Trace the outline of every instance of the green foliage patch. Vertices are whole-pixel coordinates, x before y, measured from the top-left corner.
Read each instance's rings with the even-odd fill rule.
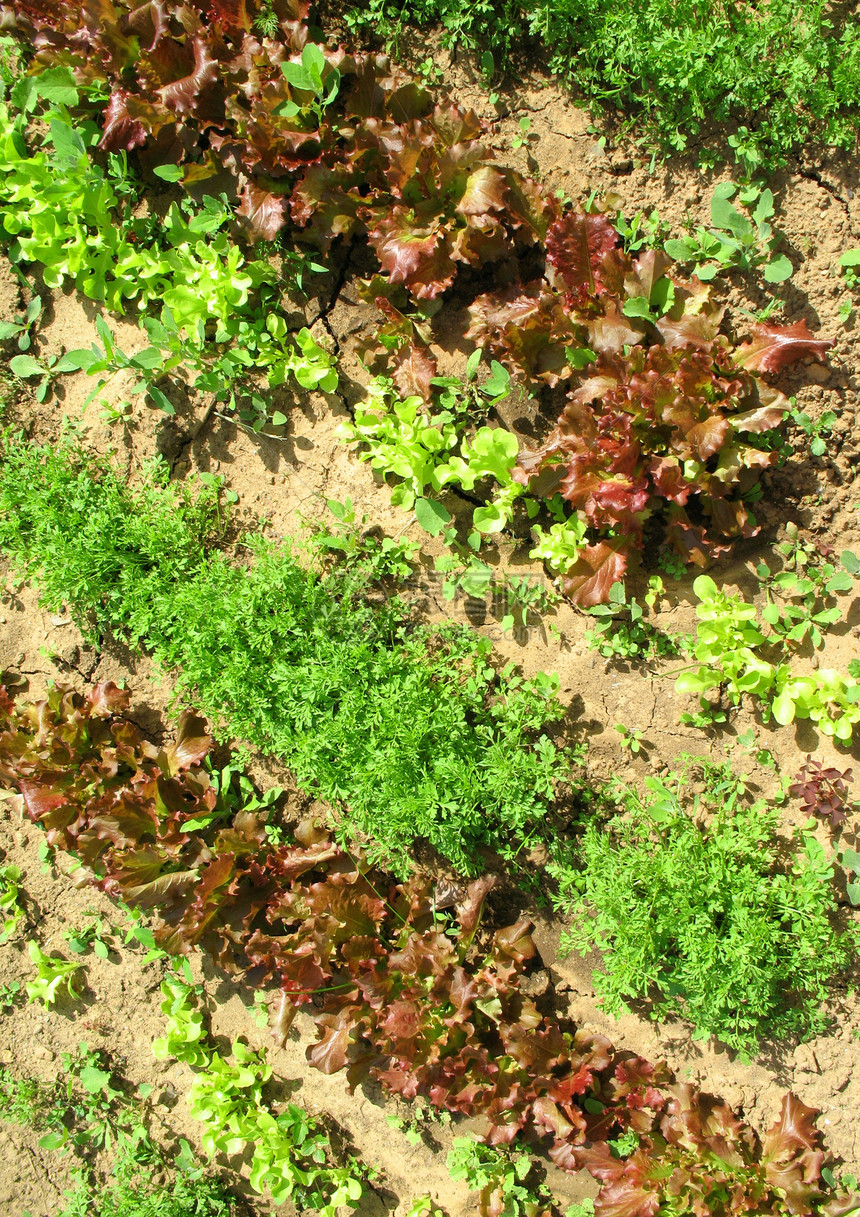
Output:
[[[543,0],[527,8],[514,0],[497,5],[484,1],[464,7],[451,0],[418,0],[406,7],[398,0],[373,0],[349,13],[353,28],[395,40],[403,25],[442,25],[444,43],[480,49],[483,66],[506,65],[529,37],[539,40],[552,71],[574,87],[592,106],[631,115],[653,144],[666,151],[693,150],[705,165],[732,150],[748,167],[774,167],[811,138],[849,149],[855,145],[858,113],[856,97],[860,73],[860,22],[853,11],[835,10],[822,0],[770,0],[760,5],[723,5],[710,0],[649,0],[632,6],[625,0]],[[706,142],[715,133],[720,144]]]
[[[575,926],[566,934],[566,946],[585,952],[596,946],[603,952],[603,971],[595,972],[595,986],[610,1013],[617,1015],[626,1010],[626,1001],[660,991],[653,1005],[654,1016],[679,1015],[694,1022],[698,1038],[713,1035],[737,1051],[753,1052],[764,1037],[810,1036],[826,1024],[819,1008],[832,982],[848,965],[857,941],[854,933],[837,934],[830,921],[835,911],[832,862],[814,837],[804,832],[800,849],[790,862],[782,862],[777,832],[779,808],[748,798],[745,783],[725,767],[704,765],[705,794],[694,796],[689,810],[683,806],[679,786],[647,777],[647,798],[626,793],[626,815],[613,818],[605,828],[590,824],[581,845],[582,872],[562,876],[574,893]]]
[[[566,762],[541,728],[562,714],[551,678],[523,681],[507,669],[500,676],[489,662],[490,641],[459,627],[418,628],[398,600],[372,607],[363,595],[363,581],[337,569],[322,575],[301,565],[288,550],[258,537],[251,539],[252,565],[235,566],[220,552],[204,552],[214,532],[216,487],[204,487],[197,497],[167,485],[164,465],[149,465],[140,484],[132,489],[104,462],[93,460],[71,445],[54,452],[10,440],[0,475],[0,543],[23,569],[40,581],[46,604],[67,605],[95,638],[109,630],[151,649],[164,669],[177,670],[177,688],[231,734],[285,759],[306,789],[344,809],[344,830],[369,836],[375,852],[407,870],[407,848],[423,837],[463,871],[475,871],[475,850],[487,844],[511,858],[540,831]]]

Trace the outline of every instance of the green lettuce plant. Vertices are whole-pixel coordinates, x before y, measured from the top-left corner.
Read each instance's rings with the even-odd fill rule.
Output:
[[[217,1052],[206,1034],[193,987],[172,974],[162,982],[163,1010],[168,1016],[167,1034],[152,1045],[157,1059],[173,1058],[197,1070],[188,1094],[188,1106],[192,1116],[203,1124],[202,1146],[207,1156],[251,1152],[249,1183],[256,1192],[268,1192],[276,1206],[291,1201],[303,1210],[311,1209],[325,1217],[336,1217],[342,1206],[356,1207],[364,1196],[366,1171],[353,1158],[341,1167],[330,1166],[331,1144],[315,1119],[291,1102],[276,1114],[263,1097],[263,1089],[273,1075],[264,1050],[254,1051],[240,1040],[232,1042],[232,1061],[228,1061]]]
[[[81,962],[65,960],[58,956],[50,956],[44,953],[36,942],[32,940],[27,944],[30,957],[37,969],[37,977],[26,984],[28,1002],[38,1001],[47,1006],[52,1006],[64,991],[70,998],[75,999],[81,997],[74,984],[76,975],[83,966]]]
[[[674,686],[679,693],[699,693],[703,710],[707,712],[710,704],[706,695],[721,690],[735,706],[745,693],[757,699],[766,722],[771,715],[783,727],[798,719],[810,719],[822,733],[847,744],[860,717],[860,684],[853,676],[822,668],[800,674],[781,646],[782,635],[765,633],[766,622],[753,605],[718,589],[712,577],[703,574],[694,581],[693,590],[699,601],[696,610],[699,622],[691,653],[698,664],[679,673]],[[778,645],[775,659],[770,658],[774,643]]]

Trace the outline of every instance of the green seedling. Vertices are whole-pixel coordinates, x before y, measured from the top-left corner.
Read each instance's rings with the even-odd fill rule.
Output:
[[[62,1097],[57,1096],[52,1105],[51,1131],[41,1139],[40,1146],[49,1149],[60,1149],[68,1145],[108,1151],[116,1144],[121,1145],[137,1138],[140,1125],[139,1110],[128,1102],[124,1093],[113,1084],[113,1075],[101,1050],[92,1050],[82,1041],[76,1053],[63,1053],[61,1059],[65,1077]]]
[[[167,953],[156,945],[154,933],[150,926],[145,923],[142,911],[120,904],[121,908],[131,923],[124,928],[123,946],[127,948],[134,945],[142,946],[146,949],[146,953],[141,962],[141,966],[145,966],[151,962],[167,958]]]
[[[624,247],[633,254],[645,248],[657,249],[662,247],[669,234],[669,225],[661,221],[657,211],[653,210],[648,214],[642,211],[636,212],[629,221],[619,211],[613,224],[623,240]]]
[[[412,1104],[408,1117],[390,1115],[386,1117],[387,1123],[396,1130],[402,1132],[409,1144],[416,1146],[421,1143],[434,1127],[448,1127],[451,1122],[451,1114],[446,1110],[437,1108],[420,1096]]]
[[[464,380],[453,376],[438,376],[431,379],[431,385],[442,390],[439,394],[434,410],[450,411],[459,426],[477,422],[485,418],[490,410],[500,403],[510,392],[511,377],[508,371],[496,360],[491,361],[489,376],[479,383],[476,378],[483,352],[477,347],[468,358]]]
[[[637,755],[642,751],[643,747],[642,737],[643,733],[640,729],[629,728],[622,724],[616,724],[614,728],[620,735],[620,744],[623,750],[630,752],[633,755]]]
[[[535,544],[529,553],[530,558],[544,561],[551,570],[563,575],[579,560],[580,552],[586,541],[587,526],[584,516],[579,512],[562,519],[551,525],[548,531],[535,524],[532,529]]]
[[[684,647],[682,641],[645,620],[642,607],[634,597],[627,599],[624,582],[613,584],[610,590],[608,603],[589,608],[589,614],[595,621],[595,627],[587,631],[585,637],[589,648],[597,651],[606,658],[637,659],[642,660],[679,655]],[[645,601],[652,610],[662,590],[662,579],[651,580]]]
[[[37,359],[30,355],[18,355],[9,360],[9,367],[13,374],[21,379],[38,380],[35,390],[36,401],[43,404],[52,392],[56,378],[63,374],[79,370],[79,366],[74,359],[66,355],[62,356],[50,355]]]
[[[15,1007],[19,998],[21,989],[21,984],[18,980],[0,984],[0,1010],[3,1013],[10,1013]]]
[[[518,121],[518,129],[511,138],[511,145],[514,150],[519,149],[526,145],[530,139],[531,123],[531,119],[527,116],[522,116]]]
[[[340,86],[341,75],[338,69],[329,64],[321,48],[313,43],[309,43],[302,49],[301,62],[288,61],[281,63],[281,71],[298,100],[292,99],[283,104],[278,112],[288,118],[304,115],[313,120],[315,126],[321,126],[325,118],[325,110],[336,99]]]
[[[483,1217],[494,1217],[497,1213],[508,1217],[533,1217],[548,1206],[551,1198],[546,1188],[541,1184],[531,1187],[525,1186],[533,1167],[532,1159],[526,1154],[514,1155],[464,1137],[456,1137],[447,1159],[448,1170],[453,1180],[463,1180],[471,1190],[478,1191],[477,1211]]]
[[[673,308],[675,301],[675,287],[673,281],[667,276],[660,276],[653,284],[648,296],[634,296],[627,299],[624,304],[622,310],[625,316],[642,319],[656,324],[661,318]]]
[[[839,258],[839,265],[842,270],[843,277],[846,285],[851,291],[855,291],[860,285],[860,275],[857,270],[860,266],[860,248],[853,248],[845,251]]]
[[[47,1006],[52,1006],[61,995],[64,990],[71,999],[76,1000],[81,996],[74,986],[76,975],[83,966],[81,963],[65,960],[57,956],[49,956],[44,954],[36,942],[30,941],[28,945],[29,954],[37,969],[37,978],[25,984],[28,1002],[38,1001]]]
[[[352,572],[371,584],[388,578],[402,580],[412,575],[414,560],[420,549],[420,545],[403,537],[378,536],[367,530],[368,516],[357,517],[352,501],[349,497],[343,502],[331,499],[325,501],[334,523],[302,521],[310,530],[312,547],[324,555],[333,554],[339,555]]]
[[[21,904],[21,893],[20,888],[21,870],[16,866],[9,864],[0,867],[0,944],[5,944],[17,931],[26,914]]]
[[[20,351],[25,352],[29,350],[31,346],[32,336],[31,331],[37,323],[42,311],[42,301],[40,296],[34,296],[30,301],[23,316],[17,318],[12,322],[0,322],[0,341],[7,341],[13,338],[17,338],[17,346]]]
[[[91,949],[98,958],[106,960],[110,957],[111,945],[106,939],[113,935],[113,929],[100,916],[79,929],[63,931],[63,936],[67,941],[70,952],[74,954],[82,954]],[[84,915],[92,915],[91,910],[87,910]]]
[[[768,599],[761,615],[775,633],[794,646],[799,646],[808,641],[816,648],[821,647],[828,627],[842,620],[843,610],[834,600],[837,594],[854,590],[854,574],[860,569],[860,560],[850,551],[844,551],[838,561],[827,561],[818,549],[798,540],[797,530],[792,527],[790,539],[777,546],[777,552],[785,559],[785,569],[774,574],[763,562],[756,570],[765,583]]]
[[[413,1199],[406,1213],[406,1217],[445,1217],[444,1210],[436,1204],[430,1195],[423,1195]]]
[[[810,450],[813,455],[818,457],[825,456],[827,449],[826,437],[830,435],[833,424],[837,421],[837,415],[832,411],[824,411],[818,418],[813,420],[807,413],[793,408],[789,416],[792,423],[810,437]]]
[[[790,278],[793,268],[789,257],[776,252],[781,239],[768,222],[775,212],[772,191],[757,186],[741,187],[731,181],[716,186],[710,206],[713,229],[698,228],[688,236],[665,242],[664,248],[670,256],[680,262],[694,262],[699,279],[708,283],[723,271],[731,269],[749,270],[762,267],[765,282],[780,283]],[[730,201],[736,196],[748,214],[743,214]]]

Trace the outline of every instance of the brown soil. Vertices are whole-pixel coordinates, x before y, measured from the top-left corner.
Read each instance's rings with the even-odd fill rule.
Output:
[[[779,322],[800,321],[837,341],[828,367],[814,362],[782,376],[780,384],[814,418],[827,408],[838,415],[824,457],[814,459],[803,442],[785,469],[771,477],[759,515],[764,531],[712,572],[719,581],[756,596],[755,564],[770,557],[781,526],[793,520],[814,544],[840,550],[860,543],[858,330],[839,321],[838,308],[847,295],[836,271],[839,252],[860,242],[857,166],[826,156],[793,165],[771,183],[781,211],[777,220],[795,269]],[[375,321],[348,281],[324,317],[311,313],[318,339],[337,345],[343,379],[337,396],[295,394],[287,426],[257,437],[199,403],[179,403],[175,420],[140,407],[126,424],[107,425],[93,402],[83,414],[88,444],[115,453],[131,474],[156,451],[171,461],[174,478],[216,471],[239,496],[238,518],[247,523],[264,516],[271,536],[296,536],[300,517],[323,517],[326,498],[353,499],[357,512],[392,535],[402,531],[408,517],[389,503],[387,490],[336,440],[335,429],[359,395],[362,376],[355,354],[356,338]],[[706,736],[677,722],[693,700],[677,696],[667,670],[609,664],[586,647],[586,617],[563,603],[541,623],[508,638],[485,605],[446,604],[428,576],[428,615],[468,618],[526,671],[558,671],[574,735],[588,743],[588,769],[595,783],[615,776],[632,783],[671,766],[683,752],[721,757],[738,734],[753,726],[783,773],[795,773],[809,753],[842,769],[860,757],[858,746],[838,748],[804,722],[791,729],[763,725],[745,708],[723,734]],[[830,1153],[860,1174],[860,1011],[853,991],[834,990],[832,1031],[804,1044],[775,1044],[748,1066],[709,1042],[693,1041],[688,1024],[650,1022],[643,1011],[610,1020],[594,1001],[590,960],[558,959],[559,922],[535,909],[543,967],[578,1022],[651,1059],[664,1059],[681,1076],[727,1099],[760,1129],[772,1122],[786,1088],[817,1109]],[[625,214],[656,209],[677,236],[687,216],[706,224],[713,185],[729,173],[710,174],[674,163],[651,168],[634,147],[603,146],[588,130],[590,118],[541,78],[526,79],[506,100],[507,116],[499,120],[465,64],[451,64],[443,52],[437,60],[455,100],[485,116],[509,161],[574,198],[614,191],[622,196]],[[110,1049],[129,1082],[154,1081],[159,1091],[155,1113],[179,1135],[196,1138],[182,1103],[189,1071],[154,1063],[149,1044],[163,1030],[158,991],[160,965],[133,966],[124,953],[105,962],[88,954],[86,997],[49,1013],[21,1003],[2,1019],[2,1062],[14,1072],[47,1077],[56,1075],[58,1055],[84,1040]],[[474,1210],[463,1186],[451,1183],[443,1164],[452,1133],[444,1127],[413,1148],[385,1119],[404,1110],[373,1092],[347,1096],[341,1077],[326,1078],[306,1066],[301,1026],[283,1051],[270,1047],[271,1061],[299,1102],[335,1121],[363,1159],[379,1171],[377,1198],[361,1212],[406,1211],[413,1197],[430,1191],[451,1215]],[[126,680],[132,692],[132,717],[155,735],[169,725],[170,686],[147,661],[118,648],[92,652],[68,620],[39,610],[36,592],[10,578],[0,613],[0,665],[26,673],[34,696],[52,681]],[[30,921],[44,947],[63,949],[61,929],[86,921],[90,907],[117,921],[109,902],[65,877],[43,874],[37,856],[38,833],[22,821],[15,799],[6,799],[0,833],[5,859],[22,867]],[[68,1178],[69,1160],[40,1150],[31,1134],[9,1125],[0,1134],[0,1207],[11,1215],[53,1213]],[[56,295],[38,344],[42,353],[89,345],[95,336],[90,311],[72,295]],[[63,398],[41,407],[22,399],[11,411],[37,441],[55,439],[61,414],[79,418],[88,378],[66,377]],[[266,1042],[230,982],[207,972],[214,1029],[226,1038],[241,1034],[257,1045]],[[819,664],[842,669],[858,654],[858,602],[845,596],[843,622],[829,631]],[[765,298],[754,281],[733,276],[726,290],[734,332],[741,334]],[[669,586],[657,622],[672,632],[692,630],[691,578]],[[28,979],[31,967],[21,937],[0,952],[0,983]],[[551,1184],[564,1203],[594,1192],[593,1185],[551,1171]],[[10,316],[19,306],[18,281],[0,265],[0,316]],[[506,545],[499,558],[513,568],[546,578],[521,547]],[[618,723],[641,730],[645,747],[637,758],[619,748]],[[121,347],[130,352],[146,344],[133,325],[115,324]],[[738,750],[734,754],[767,792],[773,778]],[[522,115],[532,119],[526,147],[511,147]],[[432,557],[433,546],[415,525],[410,533]],[[460,367],[464,354],[448,346],[448,366]],[[804,819],[796,808],[786,819],[786,828]],[[267,1212],[266,1203],[254,1198],[253,1210]]]

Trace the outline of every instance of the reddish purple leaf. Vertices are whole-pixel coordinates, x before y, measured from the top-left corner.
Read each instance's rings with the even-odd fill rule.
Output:
[[[790,326],[759,324],[753,326],[754,340],[739,347],[734,357],[736,363],[750,371],[777,372],[799,359],[809,355],[823,361],[829,348],[834,345],[833,340],[815,338],[808,328],[806,321],[802,320]]]

